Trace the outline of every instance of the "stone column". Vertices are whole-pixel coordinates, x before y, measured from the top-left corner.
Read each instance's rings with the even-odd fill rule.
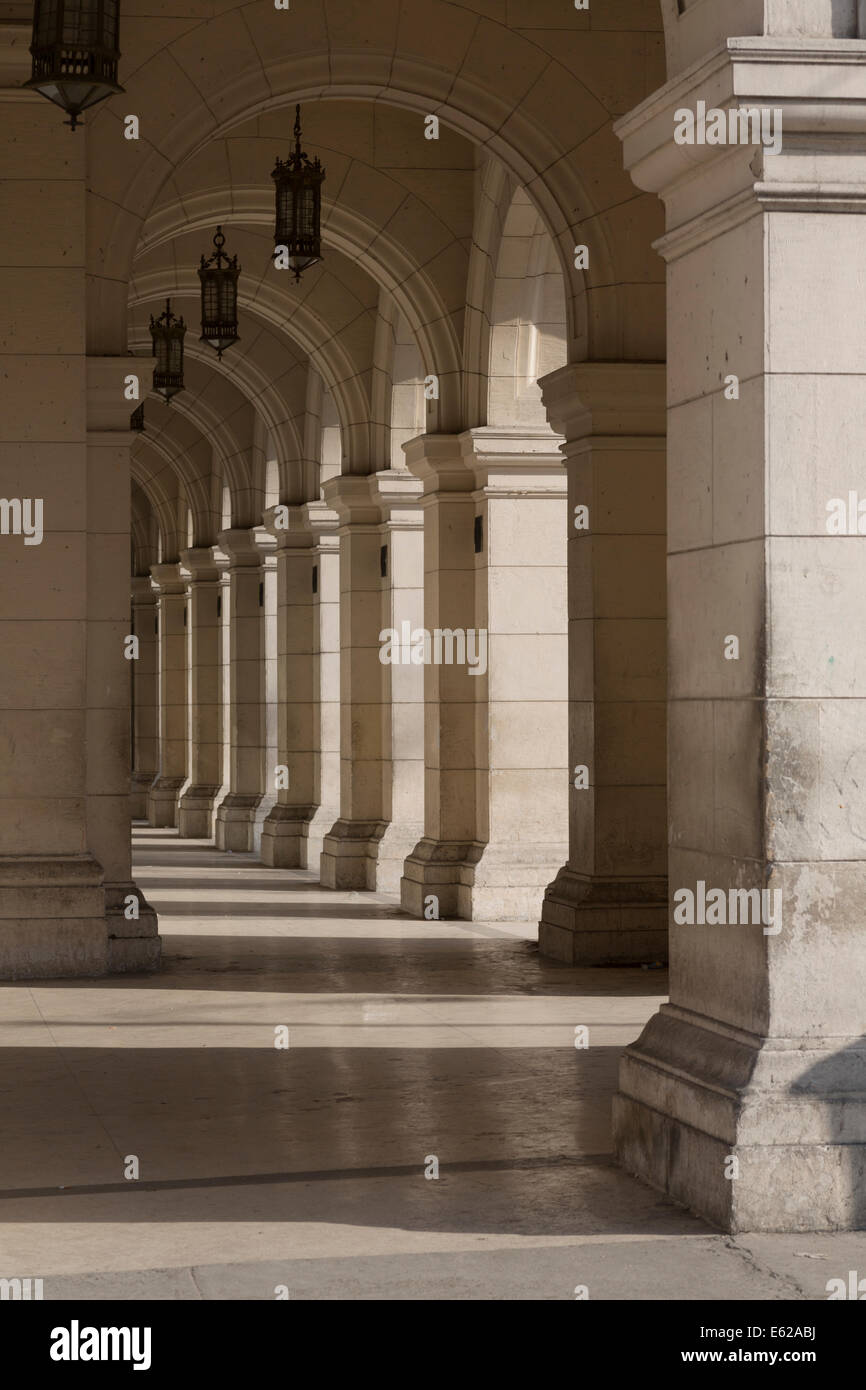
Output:
[[[552,424],[565,436],[564,453],[568,478],[569,726],[569,848],[567,860],[545,894],[539,931],[539,951],[569,964],[649,963],[667,958],[665,508],[665,365],[587,362],[566,366],[542,380],[543,398]]]
[[[147,820],[148,793],[157,774],[158,760],[158,694],[157,599],[149,576],[135,576],[132,581],[132,634],[138,638],[138,659],[131,662],[132,694],[133,754],[131,813],[132,819]]]
[[[408,473],[384,470],[369,477],[336,477],[325,484],[325,497],[340,516],[341,744],[341,814],[323,843],[320,878],[325,886],[398,892],[404,857],[414,845],[420,825],[422,794],[422,675],[419,667],[382,664],[380,632],[406,622],[416,627],[420,609],[422,536],[417,505],[420,486]]]
[[[861,50],[844,41],[748,39],[721,49],[658,92],[617,127],[637,185],[665,197],[668,233],[659,245],[668,265],[669,368],[668,577],[670,624],[670,999],[624,1056],[614,1118],[617,1151],[625,1166],[729,1230],[861,1229],[866,1221],[866,823],[863,794],[866,657],[863,622],[866,565],[860,497],[866,497],[866,318],[862,311],[866,185],[866,71]],[[696,110],[697,101],[773,112],[780,153],[754,145],[677,145],[673,138],[677,110]]]
[[[210,838],[213,833],[214,804],[222,786],[222,676],[221,621],[219,616],[220,572],[215,560],[213,547],[198,547],[182,552],[181,560],[190,576],[187,587],[187,635],[189,670],[188,770],[189,784],[180,796],[178,808],[178,827],[181,837]]]
[[[265,528],[256,528],[256,541],[260,557],[260,589],[262,610],[263,707],[262,711],[264,776],[262,797],[257,807],[253,824],[253,850],[262,855],[264,824],[277,805],[278,791],[276,781],[276,771],[278,767],[279,682],[278,631],[279,621],[276,540]]]
[[[148,820],[155,827],[176,827],[178,822],[178,800],[187,778],[187,715],[188,703],[187,636],[184,618],[187,600],[179,562],[153,565],[151,571],[158,598],[159,702],[159,771],[148,795]]]
[[[319,502],[285,509],[288,524],[276,526],[276,508],[267,514],[266,525],[276,540],[278,627],[278,693],[277,764],[286,770],[289,785],[281,785],[263,827],[261,855],[265,865],[318,870],[323,837],[333,824],[339,809],[338,782],[330,805],[324,802],[322,793],[323,725],[321,707],[322,617],[322,541],[337,545],[337,514]],[[337,689],[335,747],[339,759],[339,693]],[[339,631],[334,634],[339,661]]]
[[[339,814],[341,765],[340,547],[336,513],[321,501],[306,505],[307,523],[313,535],[314,589],[314,681],[313,722],[314,780],[318,788],[319,804],[308,829],[308,867],[320,872],[325,837]]]
[[[478,674],[472,677],[476,700],[476,789],[478,862],[468,868],[458,890],[458,916],[471,920],[537,920],[546,888],[568,851],[568,695],[567,672],[566,478],[558,437],[548,428],[484,428],[471,430],[461,438],[462,453],[475,475],[475,624],[480,637],[473,652]]]
[[[399,897],[405,860],[424,832],[424,667],[407,661],[382,666],[383,816],[387,826],[378,848],[376,888]],[[420,507],[422,483],[412,475],[389,470],[375,474],[370,480],[371,496],[377,500],[381,519],[378,529],[380,572],[383,568],[379,630],[401,634],[424,626],[424,558],[423,513]]]
[[[27,26],[0,26],[0,103],[4,140],[0,195],[5,214],[0,225],[0,272],[4,310],[0,427],[5,517],[0,543],[0,936],[0,979],[93,975],[156,963],[155,919],[139,898],[140,919],[123,924],[124,896],[139,897],[131,879],[129,833],[129,672],[123,640],[129,631],[129,516],[128,405],[122,408],[125,359],[87,360],[84,329],[85,144],[58,139],[57,110],[18,86],[28,76]]]
[[[401,890],[402,905],[415,916],[423,916],[427,905],[441,917],[456,917],[460,909],[460,888],[468,883],[481,849],[477,837],[477,802],[475,732],[477,678],[470,675],[468,665],[430,662],[424,666],[425,746],[424,834],[405,861]],[[464,455],[459,435],[424,435],[404,445],[408,467],[423,482],[424,548],[424,627],[432,634],[437,629],[475,630],[475,476]]]
[[[219,849],[250,853],[254,849],[256,811],[262,799],[265,785],[265,711],[264,596],[260,554],[253,529],[233,529],[220,533],[219,542],[229,559],[228,570],[230,594],[229,636],[230,706],[225,712],[230,752],[230,787],[218,808],[216,818],[216,844]]]
[[[131,483],[129,405],[125,392],[127,377],[137,374],[133,357],[89,357],[87,363],[87,487],[88,509],[87,563],[88,577],[87,669],[87,816],[89,845],[103,867],[107,932],[107,967],[111,972],[155,968],[160,952],[156,915],[132,880],[130,808],[131,768],[130,672],[125,650],[129,627],[128,579],[130,546]]]

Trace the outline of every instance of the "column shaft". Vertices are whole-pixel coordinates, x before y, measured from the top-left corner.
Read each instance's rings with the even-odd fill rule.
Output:
[[[156,827],[176,827],[178,822],[178,799],[187,779],[188,657],[185,618],[187,600],[179,563],[153,565],[152,574],[158,597],[159,699],[159,771],[148,796],[148,820]]]
[[[582,363],[566,367],[543,380],[544,399],[553,424],[564,434],[568,484],[569,687],[570,804],[568,860],[546,892],[538,935],[541,952],[570,964],[649,963],[667,958],[665,673],[666,659],[664,365]]]
[[[157,774],[158,762],[158,685],[157,600],[149,575],[133,578],[132,633],[138,640],[138,659],[131,662],[133,717],[133,761],[131,811],[133,819],[147,820],[149,790]]]
[[[210,838],[213,833],[214,804],[222,786],[222,626],[219,614],[220,572],[215,560],[213,548],[206,547],[185,551],[182,556],[183,565],[190,575],[187,591],[187,629],[190,705],[188,725],[188,754],[189,784],[179,798],[178,827],[181,837]]]

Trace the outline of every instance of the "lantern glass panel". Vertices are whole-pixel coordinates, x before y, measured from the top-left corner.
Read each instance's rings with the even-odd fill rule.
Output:
[[[297,234],[299,238],[314,238],[316,230],[316,189],[309,185],[304,185],[300,191],[301,195],[298,202]]]
[[[54,43],[57,38],[58,0],[41,0],[37,11],[34,42],[41,47]]]
[[[209,274],[203,283],[203,321],[205,325],[212,325],[220,322],[220,304],[219,287],[215,276]]]
[[[183,349],[182,340],[178,337],[173,336],[170,340],[169,357],[169,370],[171,374],[179,375],[182,371]]]
[[[235,323],[236,317],[237,288],[233,277],[227,276],[221,278],[219,289],[220,293],[219,316],[220,321],[225,324]]]
[[[294,195],[292,186],[287,182],[283,182],[278,186],[277,197],[278,231],[278,240],[287,243],[291,241],[293,237]]]

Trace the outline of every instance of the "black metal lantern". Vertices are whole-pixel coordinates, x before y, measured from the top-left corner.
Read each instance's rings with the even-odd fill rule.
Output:
[[[32,76],[25,86],[38,91],[66,111],[71,119],[65,123],[75,130],[81,112],[111,95],[125,90],[117,83],[119,0],[36,0],[31,44]]]
[[[321,260],[321,187],[325,174],[318,156],[311,162],[301,146],[300,104],[296,107],[295,138],[295,149],[286,161],[278,159],[272,174],[276,187],[276,210],[275,243],[277,250],[284,247],[288,254],[288,268],[294,272],[296,282],[300,281],[301,273]]]
[[[208,260],[202,253],[200,268],[198,272],[201,283],[201,340],[216,350],[219,359],[227,348],[239,341],[237,307],[237,284],[240,268],[236,255],[229,257],[223,250],[226,240],[219,225],[213,239],[216,250]]]
[[[164,311],[158,319],[150,318],[150,330],[153,341],[153,356],[157,359],[153,374],[153,390],[165,398],[167,405],[173,396],[184,389],[183,370],[183,342],[186,330],[185,321],[173,314],[169,297]]]
[[[143,401],[130,416],[130,430],[134,432],[145,432],[144,406]]]

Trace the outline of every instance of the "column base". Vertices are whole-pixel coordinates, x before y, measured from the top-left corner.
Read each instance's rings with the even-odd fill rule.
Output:
[[[154,909],[146,900],[143,893],[132,880],[124,884],[105,884],[105,910],[107,929],[107,969],[109,973],[125,973],[133,971],[153,971],[159,967],[161,956],[161,942],[158,932],[158,918]],[[134,896],[138,901],[138,918],[127,919],[127,899]]]
[[[47,979],[105,975],[107,968],[107,942],[105,896],[102,866],[90,855],[0,857],[0,980]]]
[[[159,828],[176,828],[178,823],[178,805],[179,795],[186,782],[186,777],[160,777],[152,783],[148,796],[147,818],[150,825]]]
[[[617,1157],[627,1170],[725,1230],[792,1232],[865,1229],[866,1221],[866,1039],[832,1038],[832,1046],[817,1047],[814,1039],[758,1038],[667,1004],[650,1021],[639,1040],[625,1051],[620,1067],[620,1090],[614,1100],[614,1140]]]
[[[398,824],[392,822],[386,829],[379,843],[375,874],[375,887],[378,892],[400,897],[406,859],[413,851],[419,840],[423,835],[423,825],[419,823],[405,822]]]
[[[547,889],[543,902],[538,941],[540,954],[570,965],[640,965],[666,962],[668,949],[668,890],[665,876],[642,879],[592,879],[578,874],[566,864]]]
[[[436,915],[440,918],[460,918],[459,895],[462,873],[472,868],[480,857],[481,846],[468,842],[442,842],[423,836],[405,860],[400,887],[401,905],[414,917],[425,917],[430,897],[436,898]]]
[[[135,820],[146,820],[148,816],[148,797],[155,778],[155,773],[134,774],[131,780],[130,803],[130,819]]]
[[[475,842],[439,842],[422,836],[405,860],[400,890],[403,907],[416,916],[424,916],[427,898],[437,896],[439,916],[471,921],[532,921],[537,919],[540,905],[552,873],[567,851],[567,844],[540,844],[516,842],[498,845]]]
[[[252,852],[254,847],[255,812],[261,800],[261,793],[253,794],[229,793],[220,804],[216,812],[215,829],[215,838],[216,846],[219,850],[240,853]]]
[[[213,835],[214,806],[222,785],[199,784],[188,787],[180,797],[178,805],[178,830],[181,838],[211,839]]]
[[[323,887],[344,890],[376,890],[378,847],[388,824],[383,821],[353,821],[338,819],[324,838],[320,862],[320,882]]]
[[[337,809],[311,806],[277,804],[270,811],[262,827],[261,856],[263,864],[272,867],[304,869],[319,873],[324,840],[338,817]]]
[[[268,792],[262,796],[254,814],[252,832],[252,849],[261,859],[264,831],[264,827],[272,811],[278,805],[275,793]]]

